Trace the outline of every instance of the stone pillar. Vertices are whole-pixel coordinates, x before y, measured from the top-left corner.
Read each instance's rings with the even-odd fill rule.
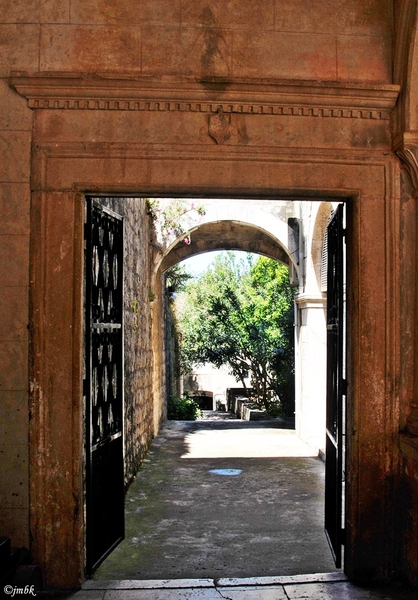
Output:
[[[35,192],[32,196],[31,222],[31,293],[32,309],[30,327],[32,337],[30,375],[30,529],[33,542],[31,548],[33,561],[41,567],[47,588],[77,588],[84,578],[83,469],[84,461],[82,371],[83,297],[83,253],[84,195],[72,193],[49,193]]]
[[[324,450],[325,444],[326,370],[326,299],[321,296],[312,296],[304,294],[299,294],[296,299],[297,308],[299,313],[297,339],[296,376],[296,396],[295,400],[296,428],[296,433],[316,451]]]
[[[401,433],[399,437],[400,449],[400,477],[397,489],[397,524],[399,531],[398,539],[401,575],[418,587],[418,557],[416,541],[418,534],[418,364],[416,355],[418,343],[418,326],[416,317],[418,309],[417,283],[418,279],[418,213],[417,209],[418,189],[418,134],[404,133],[403,138],[397,149],[403,172],[402,192],[403,214],[402,247],[403,286],[401,290],[402,302],[402,374],[400,426]]]
[[[418,198],[418,139],[415,135],[412,140],[406,133],[405,138],[401,148],[396,151],[402,162],[402,168],[407,180],[410,196],[416,201]],[[414,393],[409,403],[409,408],[407,408],[406,431],[413,435],[418,436],[418,383],[417,364],[415,359]],[[418,344],[418,328],[416,328],[415,335],[415,342],[414,347],[416,348]],[[408,250],[417,255],[417,240],[414,247]],[[418,307],[418,294],[416,294],[415,303],[415,313],[417,313]],[[415,211],[416,226],[418,229],[418,212]],[[416,266],[415,280],[418,281],[418,269]]]

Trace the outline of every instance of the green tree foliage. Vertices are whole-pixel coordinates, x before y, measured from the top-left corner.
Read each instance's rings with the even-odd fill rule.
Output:
[[[187,281],[191,279],[192,275],[187,272],[183,266],[178,264],[173,266],[166,270],[164,274],[165,278],[165,288],[169,293],[173,293],[178,292],[184,289]]]
[[[291,415],[294,409],[293,291],[290,286],[287,267],[271,259],[260,257],[255,261],[248,254],[247,261],[237,261],[231,252],[217,257],[211,267],[199,277],[186,285],[180,311],[180,353],[183,372],[189,372],[194,364],[211,363],[218,367],[226,364],[234,376],[245,387],[245,379],[249,371],[255,400],[269,410],[276,406],[279,398],[282,413]]]

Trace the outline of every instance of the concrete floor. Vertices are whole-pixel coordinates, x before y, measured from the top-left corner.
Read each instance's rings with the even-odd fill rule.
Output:
[[[237,580],[225,579],[214,581],[210,580],[142,581],[87,582],[84,589],[73,596],[73,600],[308,600],[416,600],[417,595],[395,584],[385,588],[360,588],[345,580],[343,575],[335,574],[327,575],[265,578]]]
[[[73,595],[74,600],[413,600],[417,595],[395,584],[384,588],[360,588],[347,581],[344,575],[334,567],[323,531],[323,505],[324,465],[296,435],[278,422],[245,423],[214,414],[215,421],[168,423],[153,444],[150,453],[126,498],[126,539],[108,558],[97,572],[94,580],[86,581],[82,590]]]
[[[155,441],[139,474],[130,489],[126,499],[126,538],[97,571],[95,579],[115,580],[128,579],[161,579],[277,576],[307,573],[327,573],[335,570],[323,529],[324,463],[290,430],[282,429],[279,421],[243,422],[238,420],[206,421],[194,422],[168,422]]]

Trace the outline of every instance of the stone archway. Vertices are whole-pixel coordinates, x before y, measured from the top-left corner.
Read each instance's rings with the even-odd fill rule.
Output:
[[[217,249],[232,250],[237,249],[262,254],[290,266],[297,270],[298,256],[297,240],[294,232],[288,224],[287,219],[295,214],[291,204],[281,201],[282,211],[286,211],[285,206],[287,206],[287,215],[277,215],[266,207],[278,205],[273,201],[262,207],[262,200],[238,200],[223,201],[208,199],[202,202],[206,214],[199,216],[198,224],[187,227],[192,242],[187,245],[183,243],[184,235],[180,235],[177,239],[169,240],[164,244],[161,260],[156,267],[163,270],[190,256]]]
[[[163,271],[175,264],[191,256],[218,249],[227,250],[241,250],[267,256],[285,264],[289,265],[290,259],[287,250],[275,239],[250,223],[235,220],[233,221],[221,221],[203,224],[191,230],[191,243],[187,245],[181,240],[174,245],[163,258],[160,266]]]
[[[32,354],[31,375],[31,526],[34,558],[43,567],[49,586],[76,587],[82,581],[84,564],[82,347],[83,231],[85,193],[233,198],[317,198],[348,201],[348,270],[352,285],[348,299],[350,326],[348,367],[349,379],[347,518],[345,571],[353,577],[387,578],[394,561],[390,532],[394,508],[390,473],[395,470],[398,396],[395,383],[399,370],[397,355],[391,349],[398,342],[398,268],[392,247],[398,245],[399,183],[397,161],[389,154],[388,116],[398,91],[392,86],[356,87],[355,95],[340,86],[312,84],[315,94],[308,97],[305,83],[298,88],[307,105],[300,109],[298,101],[283,107],[286,85],[271,83],[274,89],[257,92],[249,109],[235,103],[243,90],[202,89],[199,82],[190,83],[188,107],[173,100],[174,92],[161,83],[151,90],[159,110],[152,101],[142,102],[144,87],[134,80],[120,86],[109,78],[104,82],[54,76],[14,79],[15,87],[28,97],[35,114],[32,160],[31,307]],[[241,131],[245,120],[248,132],[258,131],[252,141],[234,136],[222,144],[206,138],[203,143],[189,131],[199,132],[220,106],[231,113],[231,127],[239,117]],[[279,137],[271,138],[277,119],[284,119],[299,135],[297,146],[290,146]],[[329,145],[328,127],[347,127],[346,141],[358,136],[360,145]],[[371,131],[375,132],[376,147],[366,147]],[[130,99],[122,102],[120,94],[128,85]],[[156,390],[161,376],[157,364],[155,372]],[[152,138],[155,131],[164,131],[163,138]]]
[[[324,453],[325,438],[324,429],[325,417],[326,329],[325,318],[326,296],[322,293],[318,276],[325,230],[332,204],[318,201],[284,200],[237,200],[222,201],[205,199],[199,202],[205,210],[205,215],[196,217],[199,223],[187,229],[187,238],[190,243],[184,244],[184,233],[179,235],[177,239],[168,238],[163,246],[162,254],[155,268],[164,271],[188,257],[218,249],[247,251],[268,256],[288,266],[291,283],[296,292],[295,347],[295,374],[296,388],[295,417],[297,434],[317,452]],[[305,215],[305,221],[298,218]]]

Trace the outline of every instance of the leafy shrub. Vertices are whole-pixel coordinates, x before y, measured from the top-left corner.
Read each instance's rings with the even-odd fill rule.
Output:
[[[276,418],[285,416],[283,407],[280,401],[273,401],[271,402],[270,402],[267,408],[267,413],[272,417]]]
[[[201,413],[198,403],[192,398],[185,393],[184,397],[171,396],[170,400],[168,402],[168,419],[173,420],[196,420]]]

